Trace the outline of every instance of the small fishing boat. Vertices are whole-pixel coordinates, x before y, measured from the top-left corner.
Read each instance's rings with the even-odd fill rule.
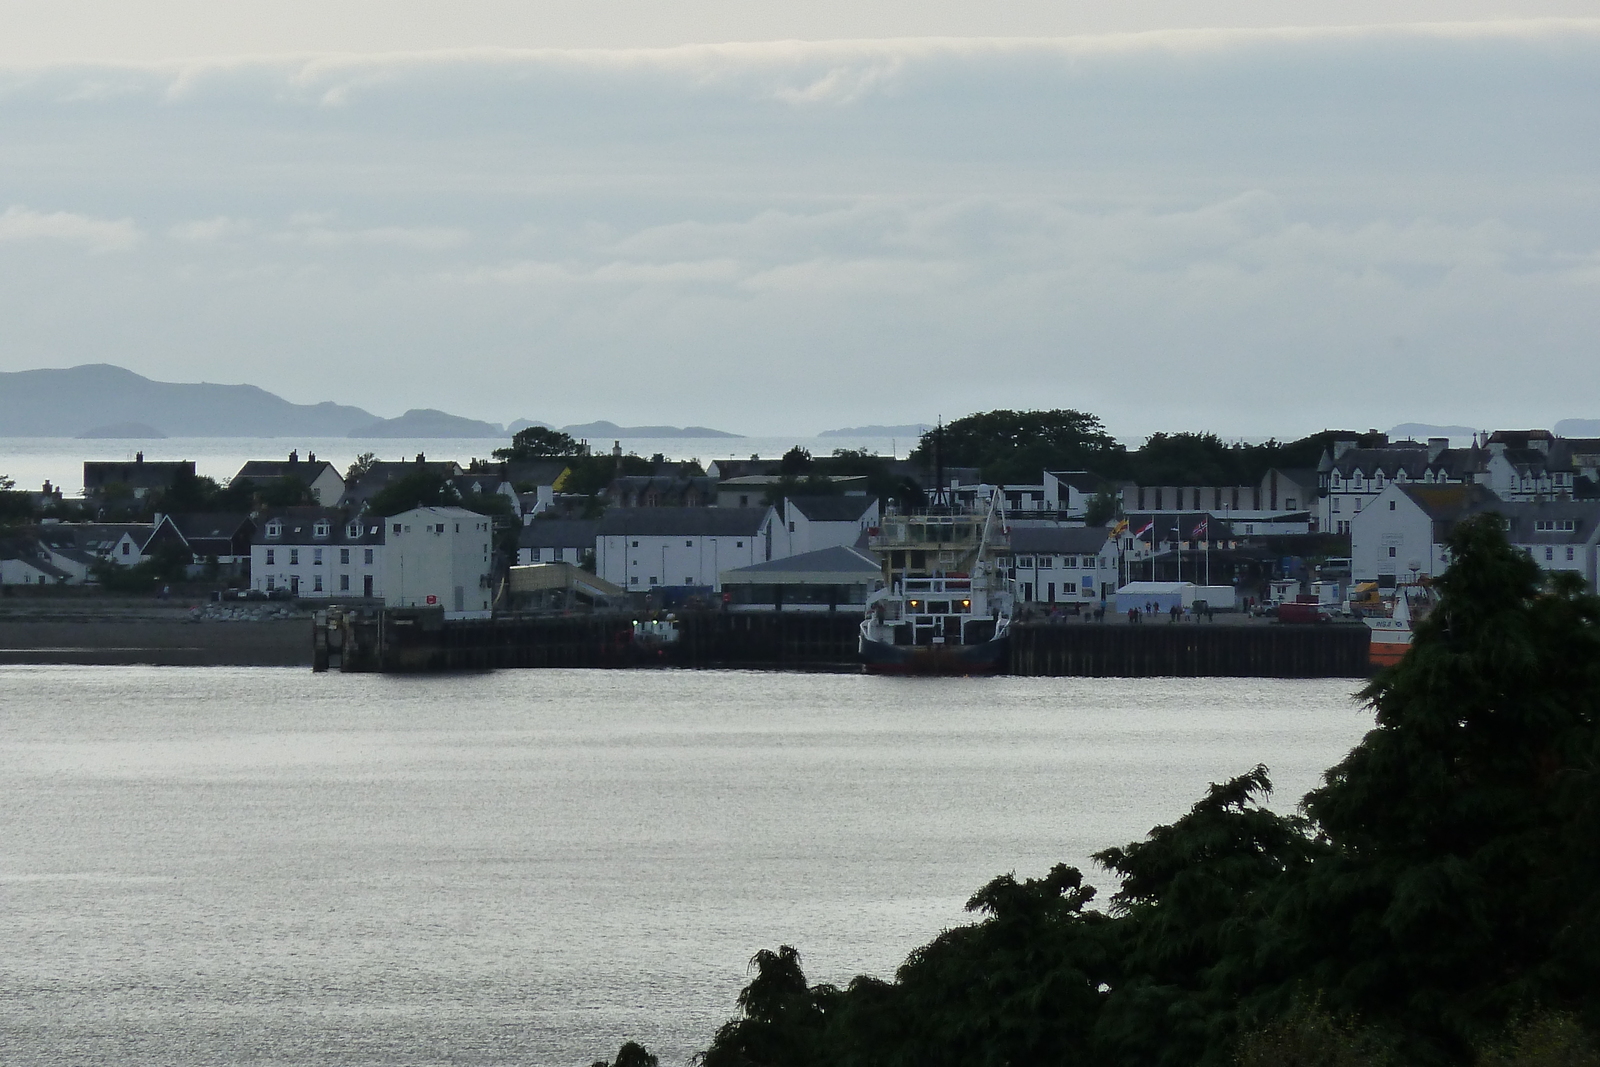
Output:
[[[1413,621],[1425,616],[1431,604],[1429,589],[1416,586],[1405,586],[1397,592],[1391,613],[1386,616],[1370,616],[1362,618],[1370,630],[1369,658],[1374,667],[1386,667],[1396,665],[1409,649],[1413,636]]]

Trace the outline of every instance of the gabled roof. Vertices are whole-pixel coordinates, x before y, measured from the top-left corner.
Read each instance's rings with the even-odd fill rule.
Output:
[[[1489,504],[1501,504],[1500,500],[1485,487],[1474,483],[1451,485],[1431,485],[1404,482],[1395,487],[1410,499],[1433,521],[1456,521],[1476,511],[1485,510]]]
[[[1084,494],[1094,494],[1112,488],[1112,482],[1090,471],[1048,471],[1044,473],[1054,478],[1059,484],[1066,485]]]
[[[247,479],[253,482],[273,481],[293,477],[308,485],[320,478],[325,471],[332,470],[342,483],[343,477],[330,462],[319,460],[252,460],[245,463],[234,477],[238,479]]]
[[[809,520],[816,522],[858,522],[876,502],[876,498],[859,495],[837,496],[796,496],[787,499],[787,506],[795,509]]]
[[[1101,526],[1059,527],[1013,527],[1010,534],[1011,552],[1016,553],[1049,554],[1071,554],[1078,555],[1098,553],[1108,540],[1110,531]]]
[[[105,555],[126,535],[142,548],[155,532],[155,524],[135,523],[60,523],[41,528],[39,537],[42,542],[53,547],[74,547],[78,550],[98,556]]]
[[[175,513],[165,516],[186,540],[209,538],[231,538],[253,522],[247,513]]]
[[[863,578],[882,577],[882,564],[875,557],[851,547],[835,546],[784,558],[762,562],[724,572],[724,581],[731,575],[749,579],[764,577],[772,578],[781,575],[848,575]]]
[[[647,508],[610,508],[601,516],[597,536],[754,536],[772,510],[767,508],[651,507]]]
[[[599,521],[583,520],[536,520],[521,527],[518,537],[518,548],[594,548],[600,525]]]

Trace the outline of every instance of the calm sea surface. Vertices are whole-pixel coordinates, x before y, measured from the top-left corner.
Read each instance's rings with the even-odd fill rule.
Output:
[[[9,1064],[586,1064],[637,1038],[671,1064],[684,1063],[731,1012],[753,951],[786,942],[800,947],[812,981],[890,973],[910,949],[963,918],[962,902],[996,873],[1041,874],[1056,860],[1077,864],[1104,887],[1086,855],[1178,817],[1210,782],[1267,762],[1286,809],[1371,726],[1344,681],[1003,679],[982,681],[720,672],[529,671],[448,677],[315,676],[302,670],[0,667],[0,1059]]]
[[[454,460],[465,466],[472,457],[488,459],[494,449],[509,444],[509,433],[505,438],[427,439],[279,438],[173,438],[146,440],[0,437],[0,475],[9,476],[19,488],[37,490],[47,478],[73,496],[81,490],[84,460],[130,461],[141,451],[147,460],[194,460],[198,474],[226,483],[248,460],[283,459],[294,448],[302,459],[313,453],[344,471],[359,454],[370,451],[383,460],[411,460],[418,452],[438,460]],[[622,449],[647,457],[660,453],[670,459],[698,459],[705,465],[717,459],[779,456],[797,444],[822,457],[840,448],[864,449],[870,453],[904,458],[918,440],[869,437],[743,437],[739,438],[623,438]],[[610,451],[613,439],[590,441],[596,452]]]

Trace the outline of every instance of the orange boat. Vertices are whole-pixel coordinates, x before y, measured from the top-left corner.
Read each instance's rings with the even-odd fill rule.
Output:
[[[1402,590],[1396,597],[1392,613],[1386,617],[1369,617],[1362,619],[1370,629],[1369,659],[1373,666],[1382,668],[1395,665],[1401,660],[1411,644],[1413,636],[1413,610],[1408,595]],[[1425,615],[1425,607],[1419,606],[1419,610]],[[1424,589],[1418,595],[1427,595]]]

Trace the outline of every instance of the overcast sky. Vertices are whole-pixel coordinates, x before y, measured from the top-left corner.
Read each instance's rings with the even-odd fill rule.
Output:
[[[424,405],[482,418],[706,424],[757,435],[953,417],[986,407],[1070,407],[1098,412],[1120,436],[1167,428],[1254,435],[1426,421],[1496,426],[1600,415],[1600,25],[1578,4],[1214,4],[506,3],[355,3],[56,3],[0,5],[0,370],[109,361],[164,380],[250,381],[298,401],[339,400],[389,415]]]

